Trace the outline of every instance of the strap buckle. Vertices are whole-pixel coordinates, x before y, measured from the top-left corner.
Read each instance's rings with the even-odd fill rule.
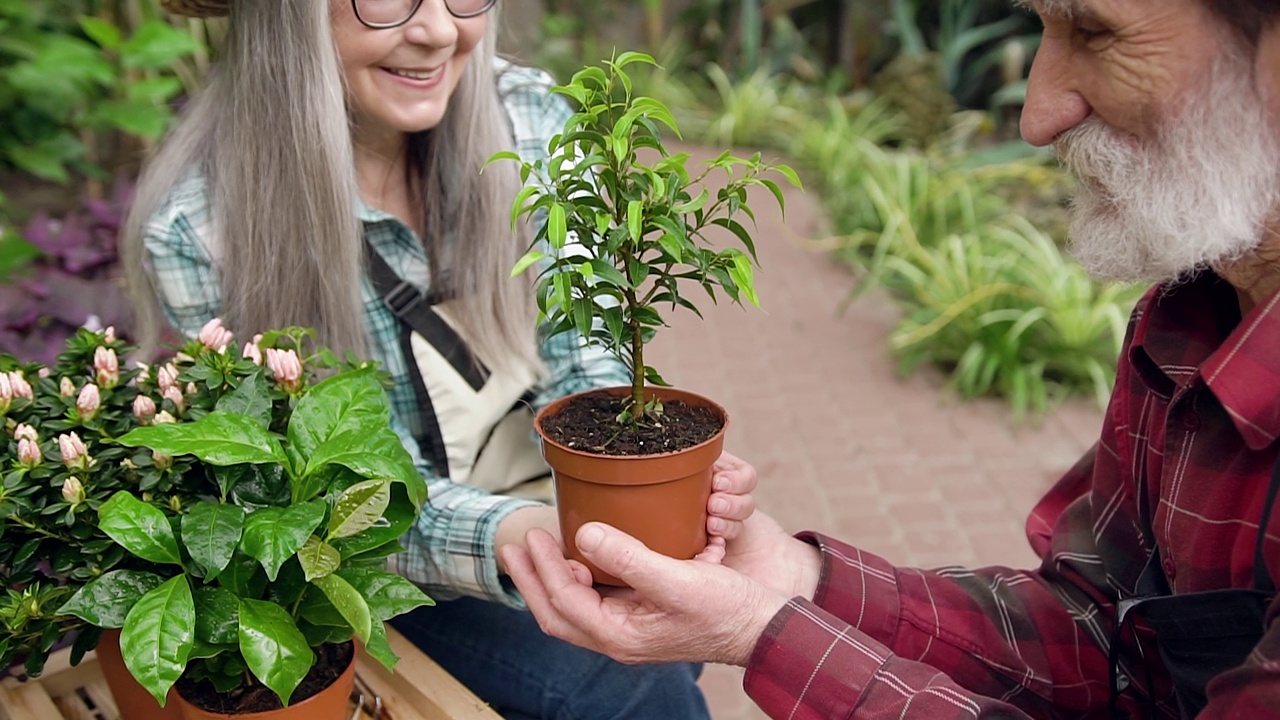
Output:
[[[389,292],[382,298],[384,303],[394,316],[402,320],[424,301],[425,297],[418,288],[407,282],[402,280]]]

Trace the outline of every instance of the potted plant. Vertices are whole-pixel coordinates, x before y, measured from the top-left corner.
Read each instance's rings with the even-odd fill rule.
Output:
[[[104,674],[120,702],[124,719],[161,717],[158,706],[128,676],[120,662],[113,666],[110,659],[119,656],[117,637],[58,609],[86,583],[112,570],[129,566],[130,558],[98,526],[98,509],[116,492],[124,491],[166,498],[184,493],[179,484],[187,464],[179,462],[162,468],[148,455],[140,455],[115,443],[115,439],[158,415],[154,403],[134,384],[140,370],[121,366],[131,349],[109,327],[104,331],[79,330],[66,340],[55,364],[23,363],[8,355],[0,356],[0,414],[5,432],[0,436],[0,578],[7,590],[0,604],[0,667],[21,661],[28,676],[40,676],[51,648],[72,642],[71,662],[78,663],[89,650],[98,649]],[[176,709],[166,717],[179,718]]]
[[[650,56],[627,52],[598,67],[588,67],[554,90],[575,100],[578,110],[550,144],[550,160],[520,163],[526,186],[514,201],[511,221],[533,214],[540,219],[533,245],[513,268],[513,276],[537,267],[535,290],[539,309],[553,334],[573,330],[616,355],[629,367],[632,385],[570,396],[543,408],[534,421],[555,480],[561,526],[571,555],[582,561],[571,540],[582,522],[601,519],[629,532],[654,549],[676,557],[690,558],[705,546],[705,506],[710,493],[711,467],[721,451],[728,416],[722,406],[698,395],[670,387],[644,357],[645,346],[665,323],[662,309],[681,307],[701,315],[685,291],[700,286],[714,302],[719,291],[736,304],[759,304],[754,287],[755,243],[739,218],[755,219],[748,202],[748,188],[762,186],[782,205],[785,200],[777,183],[766,176],[774,172],[798,187],[799,179],[790,167],[725,153],[706,163],[695,177],[689,170],[689,155],[667,151],[660,126],[680,135],[670,110],[655,99],[636,94],[625,68],[633,64],[656,65]],[[742,247],[715,248],[705,235],[714,227],[727,231]],[[712,194],[703,181],[723,171],[725,183]],[[619,581],[592,568],[596,580],[615,585]],[[494,159],[520,160],[514,153],[499,153]]]
[[[110,571],[86,583],[60,609],[100,628],[119,628],[122,657],[131,674],[163,706],[172,687],[187,719],[260,712],[270,717],[345,718],[353,679],[354,639],[388,668],[395,663],[382,622],[430,601],[414,584],[384,570],[386,557],[401,549],[397,539],[409,528],[425,495],[425,485],[390,426],[390,408],[375,365],[339,360],[326,351],[305,352],[312,333],[297,328],[267,334],[240,348],[220,324],[212,323],[170,363],[146,371],[136,380],[146,396],[159,395],[156,414],[115,442],[167,469],[182,462],[181,493],[116,492],[98,509],[98,527],[124,552],[129,567]]]

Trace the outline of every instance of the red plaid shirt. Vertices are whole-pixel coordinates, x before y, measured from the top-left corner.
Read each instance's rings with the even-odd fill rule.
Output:
[[[1152,523],[1174,593],[1251,587],[1255,540],[1280,436],[1280,295],[1274,295],[1241,321],[1234,289],[1208,273],[1191,283],[1152,290],[1134,312],[1100,442],[1047,493],[1026,521],[1029,540],[1044,563],[1036,570],[942,568],[928,571],[894,566],[880,558],[820,535],[802,535],[823,550],[822,578],[813,602],[795,598],[775,617],[754,650],[744,683],[747,692],[772,718],[843,718],[1106,717],[1109,692],[1107,647],[1117,598],[1131,595],[1150,552],[1141,534],[1137,492],[1158,500]],[[1246,663],[1215,678],[1208,688],[1209,705],[1200,718],[1280,718],[1280,602],[1271,603],[1266,635]],[[1136,686],[1123,696],[1122,706],[1136,717],[1148,716],[1146,673],[1132,634],[1127,632],[1121,668]],[[1140,629],[1161,717],[1178,717],[1170,681],[1145,629]],[[1280,582],[1280,514],[1274,514],[1264,548],[1271,577]]]

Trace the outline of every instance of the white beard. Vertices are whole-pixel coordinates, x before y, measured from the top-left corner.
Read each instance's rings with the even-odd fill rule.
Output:
[[[1254,89],[1248,61],[1233,58],[1216,68],[1208,87],[1193,97],[1188,107],[1162,129],[1151,147],[1140,146],[1132,137],[1111,127],[1094,115],[1062,135],[1055,144],[1059,157],[1080,182],[1072,206],[1069,234],[1072,253],[1090,274],[1100,279],[1127,281],[1165,281],[1206,266],[1221,267],[1247,255],[1259,245],[1265,225],[1280,205],[1280,150],[1265,105]]]

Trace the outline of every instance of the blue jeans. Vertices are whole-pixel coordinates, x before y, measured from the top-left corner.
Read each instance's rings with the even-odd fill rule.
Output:
[[[505,718],[527,720],[698,720],[710,717],[706,704],[696,681],[702,666],[686,664],[628,666],[543,634],[531,613],[469,597],[418,609],[390,621],[395,628]]]

